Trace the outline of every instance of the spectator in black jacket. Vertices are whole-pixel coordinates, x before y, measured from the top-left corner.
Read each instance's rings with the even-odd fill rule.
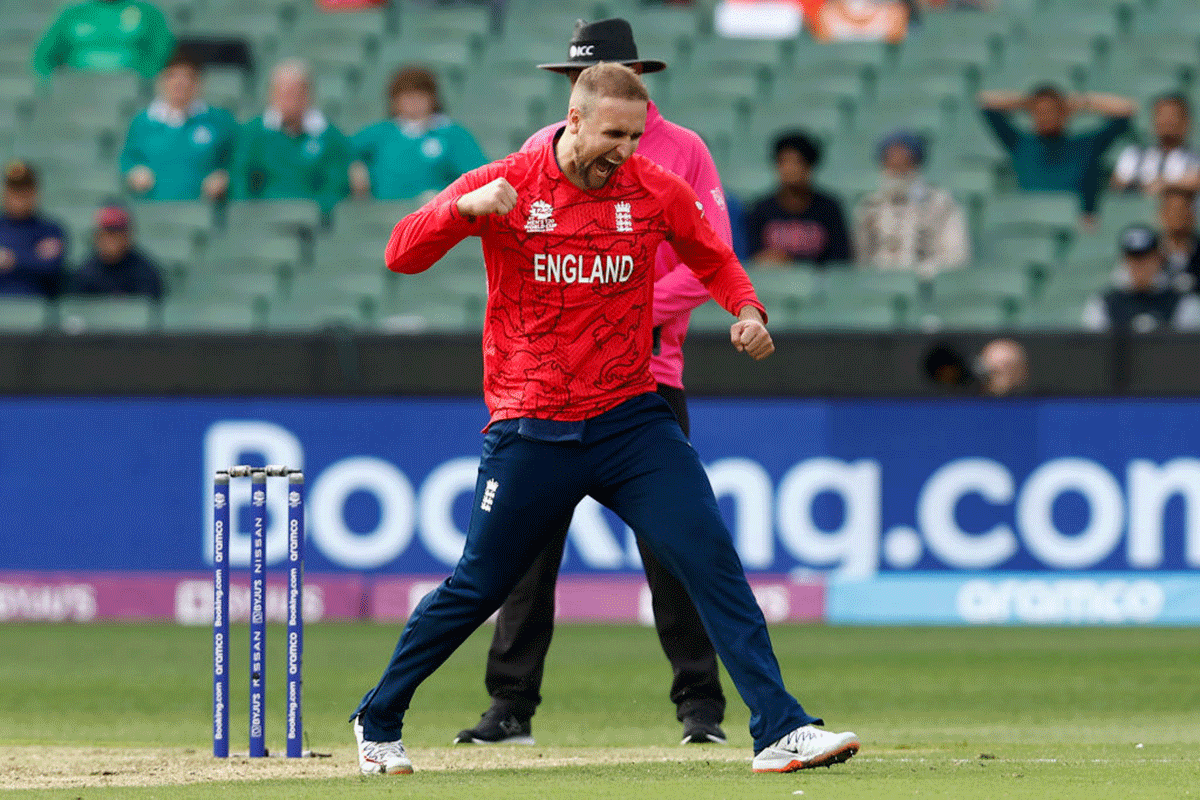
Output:
[[[1200,233],[1196,231],[1195,202],[1195,193],[1179,187],[1169,186],[1162,190],[1159,200],[1159,217],[1163,240],[1162,249],[1168,273],[1177,289],[1195,291],[1200,288]]]
[[[1158,235],[1151,227],[1133,224],[1121,232],[1119,242],[1122,253],[1123,270],[1116,286],[1091,301],[1085,309],[1083,317],[1084,326],[1092,330],[1144,333],[1160,330],[1194,331],[1200,329],[1200,300],[1193,294],[1179,290],[1172,283],[1165,269]]]
[[[798,130],[782,134],[774,143],[774,161],[780,184],[776,191],[755,203],[746,215],[747,248],[753,260],[779,265],[795,262],[845,263],[853,261],[849,233],[843,208],[837,198],[814,187],[812,180],[813,172],[820,159],[820,146],[810,137]]]
[[[0,294],[52,297],[57,294],[66,275],[64,255],[66,238],[59,224],[41,215],[38,209],[38,178],[32,166],[20,160],[9,162],[4,170],[3,213],[0,217]]]
[[[81,266],[75,277],[77,292],[86,294],[137,295],[145,296],[158,300],[163,296],[163,286],[159,267],[150,259],[135,248],[132,238],[132,222],[129,212],[119,205],[107,205],[97,211],[94,251]]]

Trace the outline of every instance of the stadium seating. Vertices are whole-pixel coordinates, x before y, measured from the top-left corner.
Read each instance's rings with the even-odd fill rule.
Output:
[[[728,41],[712,34],[710,6],[676,7],[638,0],[511,0],[500,28],[486,4],[395,3],[386,10],[333,14],[317,11],[309,0],[160,0],[179,34],[248,37],[259,69],[251,76],[233,68],[209,70],[207,98],[246,119],[262,110],[270,63],[284,55],[304,56],[313,64],[320,102],[347,134],[384,117],[386,83],[400,64],[425,63],[437,73],[449,113],[473,131],[490,158],[517,149],[531,132],[563,115],[568,81],[535,69],[537,63],[562,60],[575,19],[622,15],[632,20],[642,55],[666,59],[671,69],[646,79],[664,115],[704,135],[729,191],[750,202],[773,188],[769,143],[786,128],[806,128],[827,145],[818,182],[852,202],[879,184],[874,143],[892,127],[912,128],[928,137],[930,178],[952,191],[968,210],[978,263],[924,285],[910,277],[869,270],[753,272],[763,294],[772,298],[775,325],[846,327],[1036,325],[1077,327],[1082,303],[1110,277],[1116,233],[1125,225],[1155,219],[1154,205],[1136,197],[1105,196],[1095,234],[1080,234],[1075,197],[1016,192],[1007,155],[982,123],[973,101],[979,88],[1023,89],[1044,81],[1129,95],[1144,106],[1165,91],[1195,92],[1200,61],[1200,6],[1187,0],[1014,0],[995,13],[924,13],[921,25],[904,44],[850,43],[820,46],[803,36],[794,41]],[[472,329],[482,322],[482,266],[477,246],[457,248],[430,274],[411,279],[385,272],[381,251],[395,222],[419,204],[342,202],[328,220],[309,202],[234,203],[215,211],[208,203],[135,203],[134,216],[141,245],[165,265],[174,296],[154,314],[88,300],[62,306],[86,327],[239,330],[292,330],[336,324],[394,331]],[[115,160],[128,121],[149,99],[151,86],[134,75],[64,72],[48,82],[32,80],[28,68],[30,50],[60,5],[50,0],[2,0],[0,28],[0,150],[34,161],[43,173],[43,205],[69,228],[74,260],[86,251],[94,208],[122,190]],[[22,301],[0,308],[0,325],[23,330],[56,323],[58,307]],[[694,324],[728,327],[728,315],[701,308]]]

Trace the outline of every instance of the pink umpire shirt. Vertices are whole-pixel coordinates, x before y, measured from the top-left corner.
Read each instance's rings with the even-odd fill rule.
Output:
[[[722,241],[732,245],[731,227],[720,179],[708,148],[697,133],[664,119],[652,101],[648,109],[646,128],[636,151],[680,177],[690,185],[704,206],[704,215]],[[682,389],[683,360],[682,345],[686,338],[691,311],[708,300],[711,296],[692,271],[682,263],[670,245],[664,243],[657,249],[652,321],[660,330],[658,352],[652,355],[650,369],[657,382]],[[558,122],[544,128],[531,136],[521,148],[526,151],[546,144],[564,123]]]

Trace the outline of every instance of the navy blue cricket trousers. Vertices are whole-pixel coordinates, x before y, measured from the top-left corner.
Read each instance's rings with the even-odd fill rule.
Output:
[[[572,509],[588,494],[618,514],[685,586],[723,663],[751,712],[750,729],[756,752],[799,726],[816,722],[786,690],[761,611],[757,606],[702,465],[665,400],[650,393],[625,402],[584,424],[582,441],[559,442],[529,439],[518,432],[519,420],[495,422],[485,436],[471,520],[462,557],[451,576],[420,602],[408,621],[378,685],[367,693],[357,709],[367,740],[388,741],[401,738],[403,716],[418,685],[498,609]]]

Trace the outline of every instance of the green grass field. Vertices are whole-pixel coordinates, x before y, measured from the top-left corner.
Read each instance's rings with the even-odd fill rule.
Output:
[[[418,772],[411,777],[359,777],[346,716],[378,675],[399,630],[390,626],[320,624],[306,630],[305,719],[311,747],[333,758],[289,762],[282,759],[215,761],[210,753],[210,631],[172,626],[0,626],[0,785],[17,797],[108,798],[356,798],[360,797],[481,798],[790,798],[802,792],[805,800],[855,800],[859,798],[1174,798],[1200,795],[1200,631],[1176,629],[921,629],[776,626],[772,634],[788,684],[812,712],[824,715],[832,729],[854,729],[865,743],[859,756],[843,766],[789,775],[752,775],[746,710],[734,694],[726,722],[730,745],[683,748],[666,691],[670,674],[652,631],[641,627],[562,626],[548,664],[544,703],[533,723],[537,747],[449,748],[449,740],[483,711],[482,665],[490,628],[481,630],[419,691],[408,717],[405,739]],[[268,741],[282,749],[282,629],[270,630]],[[245,750],[245,628],[235,642],[234,746]]]

